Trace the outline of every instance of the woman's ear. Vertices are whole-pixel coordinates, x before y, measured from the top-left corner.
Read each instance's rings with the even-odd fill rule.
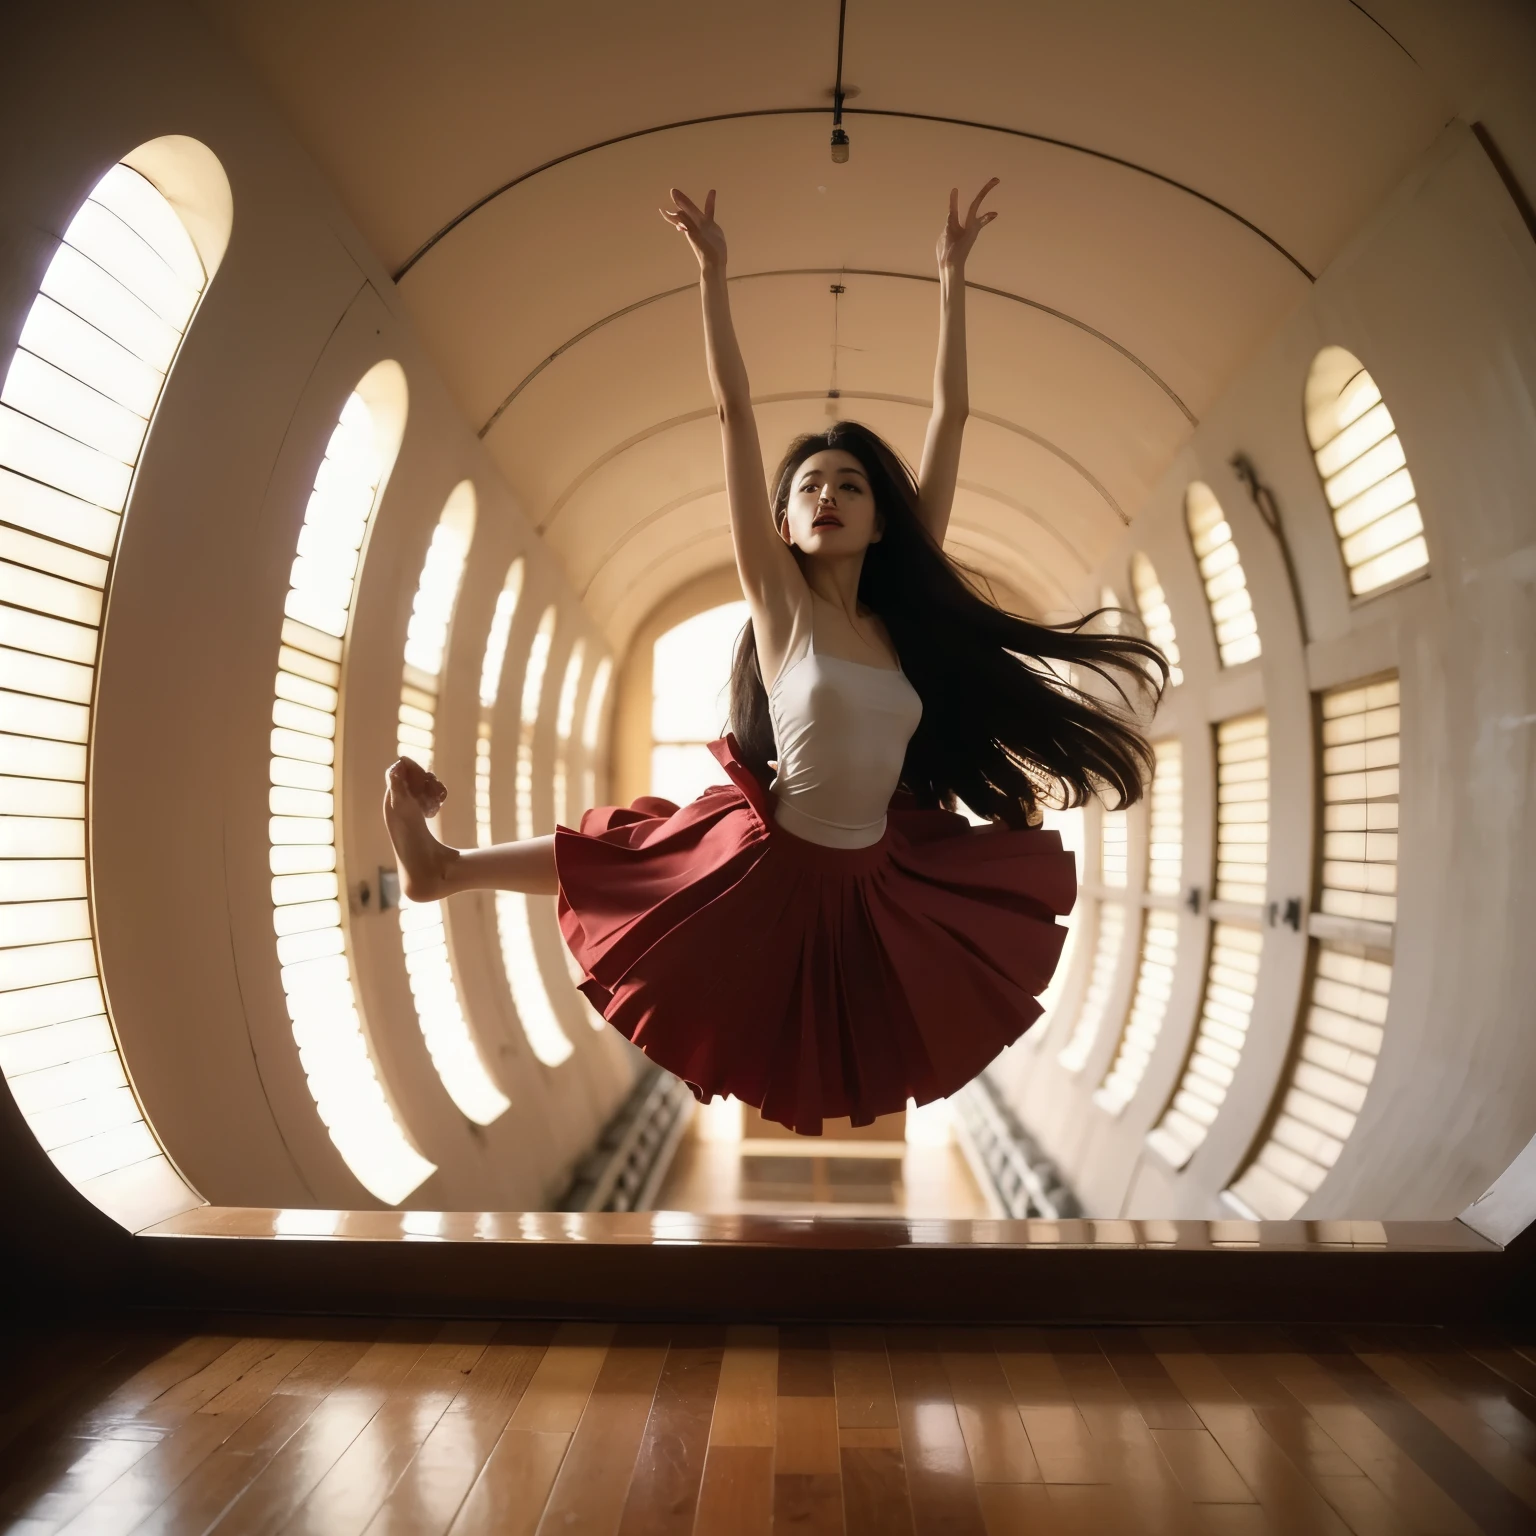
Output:
[[[794,548],[793,538],[789,525],[788,511],[776,520],[776,529],[782,541],[790,548]]]
[[[877,511],[874,520],[874,529],[869,542],[874,543],[882,540],[885,529],[885,520],[882,514]]]

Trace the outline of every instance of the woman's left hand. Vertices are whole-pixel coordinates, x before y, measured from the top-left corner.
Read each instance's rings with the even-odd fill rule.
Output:
[[[947,223],[938,240],[936,250],[940,269],[963,270],[966,259],[981,229],[997,217],[995,211],[978,215],[979,206],[983,199],[1000,181],[995,176],[985,185],[971,202],[964,221],[960,219],[958,209],[958,188],[951,189]]]

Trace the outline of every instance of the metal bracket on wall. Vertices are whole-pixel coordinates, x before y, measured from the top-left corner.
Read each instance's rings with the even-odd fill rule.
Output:
[[[1247,455],[1239,452],[1230,459],[1230,466],[1243,486],[1265,525],[1274,537],[1279,547],[1286,572],[1303,644],[1308,640],[1308,627],[1297,576],[1275,496],[1271,488],[1260,481],[1257,470]]]

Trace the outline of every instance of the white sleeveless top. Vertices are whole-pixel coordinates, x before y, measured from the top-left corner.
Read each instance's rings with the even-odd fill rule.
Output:
[[[817,653],[814,644],[814,600],[808,592],[797,608],[789,647],[768,698],[778,758],[776,776],[771,785],[777,825],[806,841],[837,848],[864,848],[879,842],[885,832],[887,807],[900,779],[906,749],[923,713],[919,696],[899,668],[881,667]]]

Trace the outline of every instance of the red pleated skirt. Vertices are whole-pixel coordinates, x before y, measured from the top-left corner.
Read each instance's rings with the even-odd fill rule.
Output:
[[[1023,1033],[1042,1011],[1037,999],[1057,966],[1066,930],[1054,920],[1070,911],[1076,896],[1075,865],[1054,831],[975,828],[957,813],[892,806],[881,842],[852,851],[809,843],[774,824],[770,798],[727,737],[710,748],[732,779],[681,807],[655,797],[585,812],[579,832],[559,827],[555,839],[561,930],[585,977],[580,988],[609,1022],[662,1067],[684,1080],[701,1101],[729,1094],[801,1134],[820,1134],[823,1119],[847,1117],[854,1124],[954,1093]]]

